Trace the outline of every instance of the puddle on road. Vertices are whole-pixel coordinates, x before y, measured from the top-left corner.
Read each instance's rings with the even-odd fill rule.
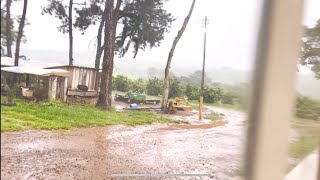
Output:
[[[160,128],[157,130],[172,130],[189,129],[208,129],[220,126],[222,126],[228,123],[228,122],[224,120],[220,120],[220,121],[210,123],[200,124],[192,124],[176,125],[170,125],[166,127]]]

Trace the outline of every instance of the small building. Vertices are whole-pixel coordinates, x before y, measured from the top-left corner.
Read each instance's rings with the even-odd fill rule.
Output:
[[[64,101],[68,103],[77,104],[88,104],[95,105],[97,101],[98,97],[98,91],[95,90],[95,86],[96,78],[98,71],[97,69],[88,67],[75,66],[71,66],[65,65],[67,66],[61,66],[49,67],[45,69],[64,69],[70,72],[70,74],[68,78],[64,79],[61,77],[57,77],[53,79],[48,83],[51,84],[56,85],[62,88],[57,88],[59,89],[65,89],[65,93],[66,97],[64,97]],[[50,93],[57,94],[61,94],[61,92],[52,92]]]
[[[4,71],[22,74],[27,74],[26,82],[30,75],[41,76],[47,81],[47,97],[50,99],[59,99],[65,102],[75,104],[90,104],[95,105],[97,101],[98,97],[98,91],[95,90],[95,86],[96,78],[98,71],[97,69],[88,67],[75,66],[63,65],[55,63],[45,63],[40,61],[24,60],[19,61],[19,67],[12,67],[14,64],[14,59],[9,57],[1,57],[1,69]],[[62,75],[57,73],[60,72],[68,72],[68,75]],[[7,67],[11,67],[12,69],[8,71]]]

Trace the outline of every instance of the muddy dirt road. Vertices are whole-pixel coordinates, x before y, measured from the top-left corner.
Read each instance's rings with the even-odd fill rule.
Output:
[[[119,126],[105,127],[99,127],[75,129],[70,131],[32,131],[1,133],[1,175],[2,179],[110,179],[112,173],[208,173],[211,177],[203,177],[197,179],[209,179],[228,180],[237,175],[241,164],[244,139],[244,125],[245,114],[240,112],[216,108],[211,108],[206,111],[215,111],[225,114],[224,119],[229,123],[207,124],[207,121],[198,124],[195,120],[192,124],[180,125],[168,125],[162,124],[134,127]],[[164,178],[140,178],[135,179],[196,179],[196,177]],[[133,179],[132,177],[126,178],[112,178],[113,179]]]

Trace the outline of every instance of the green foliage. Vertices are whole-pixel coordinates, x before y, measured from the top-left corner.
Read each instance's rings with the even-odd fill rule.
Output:
[[[248,87],[245,85],[239,84],[241,85],[230,86],[217,84],[213,87],[209,86],[205,86],[204,93],[204,103],[218,103],[222,102],[223,104],[234,105],[237,107],[240,106],[244,108],[247,107],[247,99],[246,92],[248,91]],[[113,78],[113,90],[124,92],[133,91],[131,92],[146,93],[152,96],[157,96],[161,95],[163,88],[163,80],[159,78],[155,77],[151,78],[146,81],[142,79],[132,80],[127,77],[123,75],[119,75]],[[187,84],[181,81],[181,79],[173,76],[170,80],[169,98],[181,97],[182,96],[187,96],[189,100],[199,100],[199,87],[191,84]]]
[[[138,1],[128,0],[127,1],[123,1],[120,7],[119,15],[118,24],[121,24],[122,30],[119,35],[116,39],[116,51],[118,51],[119,56],[124,56],[131,46],[133,47],[134,57],[136,56],[139,50],[144,50],[148,45],[150,48],[154,47],[158,47],[160,43],[164,38],[164,34],[167,32],[171,25],[171,22],[174,20],[171,14],[167,12],[164,8],[164,3],[168,0],[142,0]],[[92,0],[88,6],[84,6],[80,8],[76,8],[76,17],[75,21],[74,26],[80,29],[83,33],[87,30],[90,25],[95,25],[97,21],[100,21],[103,16],[103,9],[105,5],[105,0]]]
[[[291,144],[290,143],[289,150],[289,156],[293,158],[297,158],[301,160],[306,156],[310,154],[313,151],[319,146],[320,136],[320,126],[319,121],[304,119],[297,118],[292,121],[292,127],[295,131],[299,133],[299,135],[298,139]]]
[[[157,96],[162,94],[163,82],[163,80],[156,77],[152,77],[154,78],[148,79],[146,86],[147,94],[150,95]]]
[[[315,73],[315,77],[320,80],[320,18],[317,22],[316,26],[312,28],[305,28],[305,34],[303,40],[303,46],[300,60],[300,64],[306,66],[310,67],[311,70]]]
[[[320,118],[320,102],[315,100],[313,100],[307,97],[299,97],[297,98],[296,111],[296,116],[300,118],[311,119],[315,120],[319,120]]]
[[[7,45],[7,35],[6,28],[7,24],[6,19],[6,10],[5,6],[3,7],[1,7],[1,56],[5,55],[4,49],[6,49],[3,47]],[[11,34],[11,38],[12,36],[11,43],[12,44],[14,44],[15,40],[16,42],[17,34],[18,33],[14,28],[14,22],[11,17],[11,24],[10,22],[11,28],[10,26]],[[24,39],[26,38],[24,37],[23,37]],[[1,3],[2,5],[2,2]],[[12,7],[12,4],[11,5]]]
[[[203,96],[204,102],[209,103],[214,103],[220,101],[222,97],[222,90],[219,88],[212,88],[208,86],[205,86],[204,89],[204,94]]]
[[[169,98],[171,98],[180,97],[185,95],[185,84],[181,83],[176,77],[172,77],[171,79],[170,77],[170,81]]]
[[[133,92],[141,93],[145,93],[146,91],[146,84],[143,79],[139,78],[140,79],[133,80],[130,88]]]
[[[113,110],[105,111],[91,106],[69,105],[57,101],[53,101],[34,103],[36,102],[28,103],[24,101],[16,99],[15,101],[17,105],[12,107],[1,106],[1,131],[15,131],[33,128],[34,129],[70,129],[75,127],[101,126],[122,124],[132,126],[156,123],[178,123],[177,121],[171,120],[163,117],[151,112],[142,112],[138,111],[124,112],[117,112]]]
[[[98,22],[96,21],[101,21],[101,18],[103,14],[103,10],[101,8],[103,5],[104,4],[100,2],[95,0],[90,2],[93,4],[79,8],[75,8],[76,13],[76,17],[74,25],[77,28],[84,34],[85,32],[91,24],[94,25]]]
[[[113,81],[112,85],[114,90],[125,92],[129,91],[131,87],[132,82],[127,76],[121,75],[116,75],[118,76],[114,77],[112,81]]]
[[[199,88],[190,84],[187,84],[185,90],[185,94],[188,98],[190,100],[198,100],[199,98]]]
[[[173,20],[172,15],[166,11],[163,7],[166,0],[143,0],[139,1],[125,1],[123,9],[120,12],[120,16],[122,27],[122,31],[116,39],[119,55],[123,57],[131,45],[133,45],[135,58],[139,50],[139,49],[144,50],[148,45],[150,48],[155,47],[159,47],[160,43],[164,38],[164,33],[168,32],[168,28],[170,27]]]
[[[52,15],[50,16],[54,16],[57,18],[61,21],[61,25],[58,28],[59,31],[63,33],[67,33],[69,32],[68,23],[69,23],[67,11],[68,7],[67,5],[63,4],[63,2],[59,0],[48,0],[49,3],[48,4],[46,7],[42,7],[42,15],[47,14]]]

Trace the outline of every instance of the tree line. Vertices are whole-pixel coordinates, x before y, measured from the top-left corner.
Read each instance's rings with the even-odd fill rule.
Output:
[[[209,103],[218,103],[229,104],[233,105],[237,104],[245,106],[246,96],[246,92],[249,87],[247,84],[227,85],[215,83],[215,84],[206,85],[204,89],[204,102]],[[162,97],[163,89],[163,80],[157,77],[152,77],[146,80],[140,79],[132,79],[124,75],[118,75],[113,78],[113,90],[124,92],[132,91],[135,92],[149,95]],[[170,76],[170,87],[168,95],[168,98],[172,98],[186,96],[190,100],[199,100],[199,86],[195,83],[190,83],[185,80],[185,76],[183,79],[182,77]]]
[[[250,86],[245,83],[240,83],[233,85],[224,84],[218,83],[210,83],[208,82],[204,89],[204,103],[219,103],[223,104],[234,105],[239,108],[244,110],[248,108],[248,91],[250,90]],[[112,89],[117,91],[126,92],[131,91],[149,95],[162,97],[163,87],[163,80],[157,77],[152,77],[146,80],[140,79],[133,79],[128,77],[124,75],[118,75],[113,78],[113,85]],[[184,76],[178,77],[171,75],[170,78],[170,87],[169,94],[168,98],[172,98],[186,96],[190,100],[199,100],[199,86],[197,81],[192,82],[191,78],[197,77],[194,75],[199,73],[196,71],[188,76]],[[296,117],[306,119],[320,120],[320,100],[317,100],[297,94],[296,103]]]

